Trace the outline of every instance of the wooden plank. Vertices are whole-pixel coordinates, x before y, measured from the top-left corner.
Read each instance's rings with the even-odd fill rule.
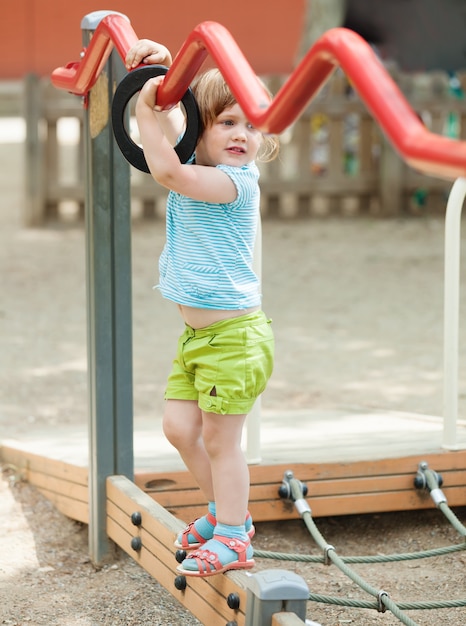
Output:
[[[332,515],[346,515],[370,513],[430,509],[436,508],[430,497],[421,500],[413,490],[412,494],[399,492],[380,494],[375,493],[362,495],[358,497],[342,495],[337,497],[316,500],[310,499],[309,501],[314,517],[322,517]],[[463,486],[451,489],[442,489],[447,497],[450,506],[463,506],[465,501],[465,490]]]
[[[433,454],[370,461],[341,463],[260,465],[251,467],[250,509],[255,521],[266,521],[296,519],[297,515],[293,503],[279,498],[278,491],[286,471],[291,470],[295,477],[307,485],[309,491],[308,502],[315,517],[401,510],[426,509],[435,507],[427,491],[414,489],[413,483],[420,461],[426,461],[430,468],[440,473],[444,481],[443,490],[450,506],[466,506],[466,450],[456,451],[443,451]],[[82,521],[87,521],[87,504],[84,500],[87,489],[87,468],[79,467],[61,461],[50,459],[10,446],[3,446],[0,451],[3,461],[17,467],[31,483],[35,484],[56,501],[61,511]],[[146,470],[136,474],[135,482],[162,506],[186,523],[205,513],[205,501],[189,472],[150,473]]]
[[[117,492],[117,501],[115,501],[113,487],[109,484],[110,478],[107,487],[108,497],[108,501],[114,502],[119,509],[127,514],[126,523],[127,525],[131,515],[137,508],[135,508],[136,496],[142,498],[144,507],[149,505],[152,506],[148,514],[143,507],[140,511],[142,519],[141,527],[149,531],[158,541],[169,549],[172,554],[175,550],[173,544],[174,538],[177,533],[184,528],[184,523],[174,517],[156,502],[155,502],[131,483],[125,485],[126,491],[130,491],[130,494]],[[209,579],[209,583],[219,590],[222,583],[222,576]],[[229,578],[235,574],[228,574]],[[156,508],[153,507],[154,503]]]
[[[202,579],[187,577],[187,588],[183,591],[178,591],[174,586],[174,580],[177,575],[173,544],[174,534],[183,528],[183,524],[172,516],[156,502],[124,477],[114,476],[107,479],[108,506],[107,504],[108,518],[107,527],[109,536],[124,550],[129,554],[188,609],[205,624],[223,626],[226,622],[235,620],[239,626],[244,625],[244,613],[246,598],[246,575],[239,572]],[[229,593],[238,593],[240,600],[240,608],[237,612],[228,607],[226,600]],[[141,551],[135,552],[131,547],[131,539],[135,536],[140,536],[142,543]],[[136,527],[131,523],[131,513],[136,511],[141,512],[141,527]]]
[[[390,475],[386,476],[363,477],[352,479],[329,479],[306,482],[312,497],[335,495],[343,493],[351,493],[355,494],[371,492],[378,492],[398,490],[412,490],[414,475]],[[177,486],[172,490],[164,490],[142,489],[156,499],[164,502],[165,507],[205,506],[205,499],[199,489],[189,489],[184,490]],[[251,483],[250,500],[257,501],[274,500],[278,499],[278,491],[281,484],[281,480],[268,485]],[[448,475],[449,484],[463,484],[460,479],[464,477],[462,473]],[[136,477],[135,483],[141,488],[141,481]]]
[[[458,451],[441,451],[435,454],[426,454],[403,457],[375,460],[339,463],[320,463],[316,464],[308,463],[270,464],[250,466],[251,483],[256,485],[261,484],[281,484],[285,472],[289,470],[301,481],[311,481],[341,478],[346,479],[360,476],[364,477],[407,474],[415,477],[420,461],[426,461],[431,469],[440,472],[453,469],[466,471],[466,450]],[[136,480],[143,490],[151,488],[158,492],[166,490],[174,491],[178,489],[185,490],[196,490],[197,486],[189,472],[171,472],[155,473],[147,471],[137,472]]]
[[[121,547],[146,571],[160,584],[168,591],[186,608],[194,615],[200,619],[202,623],[216,625],[225,624],[227,620],[224,615],[219,614],[216,608],[202,597],[190,583],[184,591],[179,591],[175,588],[174,581],[176,576],[176,572],[164,562],[158,559],[156,555],[144,547],[141,550],[138,554],[129,551],[125,547],[130,539],[130,535],[117,525],[110,519],[107,528],[109,535],[115,543]]]
[[[62,494],[58,494],[41,488],[37,489],[62,513],[68,517],[77,521],[88,524],[89,517],[88,504],[87,502],[82,502],[71,499]]]
[[[443,451],[437,454],[348,463],[300,464],[251,466],[250,509],[255,521],[268,521],[282,519],[294,519],[296,515],[293,504],[280,498],[278,492],[286,470],[292,471],[295,477],[307,485],[309,490],[308,500],[315,516],[338,515],[360,513],[435,508],[426,490],[416,490],[413,485],[420,461],[426,461],[429,467],[442,475],[444,482],[443,490],[451,506],[461,506],[466,504],[466,494],[463,487],[466,482],[466,451],[447,452]],[[203,514],[205,507],[204,499],[188,472],[154,474],[146,471],[136,476],[136,482],[163,506],[185,521],[190,521]]]
[[[314,497],[312,494],[306,498],[315,517],[358,514],[362,513],[389,512],[405,510],[413,510],[434,509],[435,505],[426,491],[415,491],[413,486],[411,491],[377,492],[362,493],[358,495],[343,493],[336,493],[331,496]],[[255,521],[271,521],[297,519],[297,515],[294,505],[290,500],[274,499],[255,501],[251,498],[249,502],[249,509]],[[163,497],[158,497],[160,504],[168,508],[173,514],[187,522],[191,521],[205,513],[205,506],[181,505],[169,508]],[[443,487],[442,490],[446,496],[450,506],[464,506],[466,501],[464,485],[453,487]]]
[[[66,480],[78,484],[87,485],[88,473],[88,469],[85,467],[78,466],[58,460],[50,458],[8,445],[2,445],[0,448],[0,458],[5,462],[25,472],[25,477],[27,480],[27,473],[31,470]]]
[[[87,477],[88,473],[87,468],[80,467],[57,460],[48,458],[26,451],[8,446],[1,446],[0,451],[0,457],[4,463],[7,463],[16,469],[28,482],[36,487],[46,498],[50,500],[61,513],[80,522],[87,523],[89,519]]]
[[[55,505],[57,509],[65,515],[71,518],[84,523],[88,523],[89,516],[88,501],[88,492],[87,487],[60,480],[57,480],[53,477],[30,471],[28,473],[28,482],[33,485],[48,499]]]
[[[280,612],[272,615],[272,619],[271,626],[302,626],[305,624],[295,613],[285,612]]]
[[[84,485],[61,479],[49,474],[45,474],[34,470],[29,470],[28,475],[28,481],[40,489],[53,493],[66,495],[70,499],[84,503],[88,503],[88,492],[87,485]]]

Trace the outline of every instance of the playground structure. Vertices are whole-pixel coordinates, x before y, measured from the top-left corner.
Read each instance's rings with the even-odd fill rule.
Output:
[[[166,509],[187,520],[198,515],[204,503],[185,473],[134,475],[132,442],[131,337],[130,285],[129,202],[128,166],[115,146],[108,119],[109,103],[124,74],[120,59],[111,54],[114,46],[122,58],[137,38],[125,16],[93,14],[82,21],[86,46],[81,62],[57,70],[52,77],[55,85],[84,97],[88,135],[87,164],[89,179],[86,220],[89,296],[90,456],[89,470],[11,449],[2,449],[4,459],[26,469],[28,479],[42,489],[65,514],[89,524],[91,557],[97,564],[108,551],[107,536],[124,549],[173,593],[172,536],[183,526]],[[167,105],[182,98],[208,52],[213,57],[251,121],[264,132],[281,132],[292,122],[338,64],[348,74],[389,137],[410,164],[423,171],[453,179],[466,173],[466,145],[429,133],[407,105],[366,44],[354,34],[341,28],[327,34],[315,45],[271,104],[229,34],[217,24],[205,23],[194,30],[178,54],[161,90]],[[413,477],[422,459],[444,476],[444,491],[453,506],[466,503],[464,491],[466,460],[465,452],[456,450],[455,373],[457,366],[457,313],[455,284],[450,280],[459,258],[453,254],[446,266],[450,296],[446,297],[446,319],[451,333],[445,333],[446,365],[451,388],[445,394],[450,401],[445,423],[444,448],[453,451],[393,460],[359,462],[355,464],[293,464],[251,468],[251,510],[256,520],[294,518],[294,508],[281,500],[277,492],[285,471],[292,471],[311,487],[315,515],[423,508],[432,506],[429,499],[413,490]],[[246,575],[237,573],[197,582],[175,592],[177,598],[206,624],[249,623],[246,608],[251,602]],[[446,214],[456,213],[447,229],[454,240],[459,230],[458,218],[466,190],[461,178],[455,185]],[[106,176],[91,176],[98,156],[101,167],[107,167]],[[239,602],[226,603],[231,594],[238,594]]]

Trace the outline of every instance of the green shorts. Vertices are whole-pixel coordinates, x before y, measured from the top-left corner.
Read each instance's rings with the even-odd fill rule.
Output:
[[[270,321],[261,310],[253,313],[221,321],[201,329],[194,329],[187,325],[178,342],[177,355],[168,379],[165,395],[165,399],[196,400],[202,411],[223,414],[245,414],[249,412],[258,396],[263,392],[272,373],[274,352],[274,339]]]

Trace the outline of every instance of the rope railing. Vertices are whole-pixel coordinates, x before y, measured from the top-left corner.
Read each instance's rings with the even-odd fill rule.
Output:
[[[288,473],[287,478],[288,497],[293,501],[298,512],[302,518],[315,542],[322,551],[321,555],[290,554],[267,551],[255,550],[255,557],[291,561],[329,564],[333,563],[359,587],[375,598],[375,602],[349,598],[344,598],[312,593],[308,594],[311,601],[355,608],[374,609],[382,613],[387,609],[406,626],[416,626],[415,622],[403,612],[409,610],[421,610],[466,607],[466,599],[446,600],[436,600],[412,602],[393,602],[386,591],[375,589],[347,564],[366,563],[378,563],[417,559],[448,554],[466,549],[466,543],[437,548],[432,550],[398,554],[340,557],[333,546],[327,543],[314,522],[309,506],[303,497],[303,484]],[[440,476],[426,467],[420,470],[425,478],[425,487],[430,490],[432,498],[456,530],[464,537],[466,533],[466,529],[447,505],[446,499],[440,488]]]
[[[319,594],[310,593],[309,600],[315,602],[355,608],[371,609],[380,610],[380,604],[376,602],[367,601],[350,598],[344,598]],[[397,606],[400,611],[415,610],[429,610],[451,608],[458,608],[466,606],[466,600],[449,600],[445,601],[434,601],[412,602],[398,602]],[[399,616],[394,613],[403,623],[406,623]],[[414,624],[411,619],[410,623]]]
[[[453,180],[466,174],[466,143],[438,135],[427,130],[368,44],[353,31],[343,28],[335,28],[328,31],[317,40],[272,100],[227,29],[215,22],[207,21],[198,25],[185,40],[159,89],[158,95],[160,104],[167,108],[180,100],[209,53],[220,70],[250,122],[262,132],[279,134],[294,122],[337,67],[341,67],[368,108],[394,146],[409,165],[424,173]],[[82,60],[54,70],[51,79],[54,86],[84,96],[91,89],[114,46],[122,58],[138,38],[126,17],[119,14],[110,14],[103,18],[96,29],[88,47],[81,53]]]
[[[384,612],[388,609],[406,626],[418,626],[409,616],[405,615],[395,602],[391,600],[389,594],[383,589],[378,590],[371,585],[341,559],[336,552],[335,547],[328,543],[318,529],[313,520],[311,515],[311,511],[305,500],[302,498],[301,483],[293,478],[290,481],[291,495],[297,509],[300,513],[308,529],[317,545],[321,548],[328,563],[332,562],[342,572],[347,576],[363,590],[376,599],[378,612]]]
[[[345,556],[341,557],[345,563],[352,564],[387,563],[401,561],[419,560],[420,559],[441,556],[466,550],[466,541],[465,543],[457,544],[423,551],[419,551],[407,553],[395,553],[387,555],[365,555]],[[257,557],[281,560],[286,561],[316,563],[325,563],[325,558],[321,555],[310,555],[294,553],[284,553],[280,552],[259,550],[255,549],[254,553]]]
[[[438,508],[458,533],[465,538],[465,543],[466,541],[466,528],[450,508],[448,504],[447,499],[444,493],[440,488],[441,486],[438,474],[432,470],[426,467],[424,470],[424,474],[426,479],[426,486],[429,490],[432,499]],[[466,547],[466,543],[462,545]]]

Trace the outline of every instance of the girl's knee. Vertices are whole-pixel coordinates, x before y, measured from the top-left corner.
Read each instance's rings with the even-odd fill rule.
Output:
[[[164,434],[166,438],[170,443],[176,447],[176,441],[178,437],[178,429],[174,423],[170,418],[170,416],[165,414],[163,418],[162,425],[162,429]]]
[[[218,439],[220,438],[210,437],[204,433],[203,436],[204,445],[208,456],[212,459],[215,458],[225,452],[225,444]]]
[[[162,426],[164,434],[168,441],[177,448],[192,444],[200,435],[201,429],[201,414],[196,405],[193,406],[189,401],[171,401],[167,403],[162,422]]]
[[[184,446],[186,441],[190,438],[190,434],[180,421],[169,414],[165,413],[162,423],[163,432],[166,438],[172,445],[178,449]]]
[[[209,413],[203,413],[203,437],[206,448],[213,453],[221,452],[225,448],[232,448],[239,447],[241,443],[244,422],[247,415],[220,415]]]

